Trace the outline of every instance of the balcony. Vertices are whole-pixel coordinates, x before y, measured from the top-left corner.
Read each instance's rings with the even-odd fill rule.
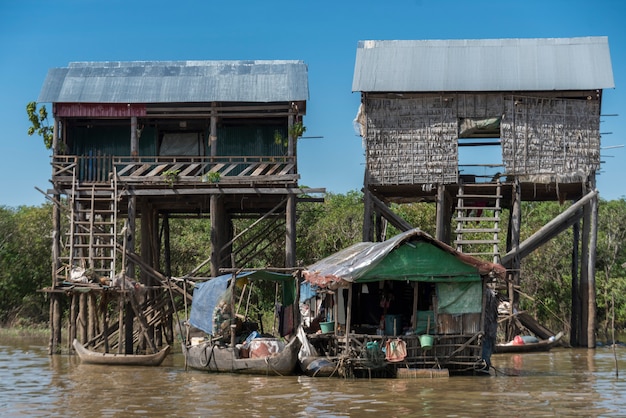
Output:
[[[242,185],[253,186],[274,185],[296,185],[299,177],[296,172],[296,157],[280,156],[222,156],[204,157],[176,156],[158,157],[79,156],[61,156],[53,156],[52,165],[53,169],[52,178],[53,182],[61,187],[71,185],[75,180],[83,184],[109,183],[115,174],[118,183],[129,185],[154,187],[163,186],[171,187],[175,184],[191,186],[227,185],[231,186]]]

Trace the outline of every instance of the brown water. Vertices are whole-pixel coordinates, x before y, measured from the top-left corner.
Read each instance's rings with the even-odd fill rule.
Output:
[[[220,375],[184,370],[184,362],[181,354],[170,355],[161,367],[111,367],[80,364],[77,358],[66,355],[48,356],[45,345],[35,340],[7,338],[3,336],[0,345],[0,416],[65,416],[144,417],[164,416],[303,417],[376,416],[382,418],[413,416],[459,417],[497,416],[518,417],[547,416],[626,416],[626,348],[617,349],[619,377],[615,377],[615,362],[612,350],[605,348],[594,350],[555,349],[548,353],[493,356],[493,362],[498,373],[490,377],[456,377],[432,379],[411,379],[346,380],[334,378],[284,377],[257,377],[238,375]]]

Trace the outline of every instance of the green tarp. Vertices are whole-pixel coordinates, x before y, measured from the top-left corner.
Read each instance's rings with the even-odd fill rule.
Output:
[[[406,242],[391,252],[377,264],[355,280],[358,283],[371,282],[383,280],[402,280],[428,282],[480,282],[481,278],[476,268],[463,262],[453,255],[425,241]]]

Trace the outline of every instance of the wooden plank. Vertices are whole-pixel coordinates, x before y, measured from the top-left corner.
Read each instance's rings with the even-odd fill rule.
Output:
[[[193,170],[197,169],[202,165],[198,163],[192,163],[194,164],[189,164],[186,168],[179,173],[180,178],[181,177],[188,176]]]
[[[279,175],[284,175],[289,174],[290,171],[294,168],[294,164],[288,163],[290,164],[286,164],[284,168],[279,172]]]
[[[260,176],[266,168],[267,168],[268,164],[260,164],[256,170],[250,175],[253,176]]]

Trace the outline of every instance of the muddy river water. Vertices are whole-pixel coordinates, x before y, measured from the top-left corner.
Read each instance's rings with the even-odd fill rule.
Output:
[[[114,367],[82,365],[75,356],[64,355],[48,356],[45,343],[38,339],[3,337],[0,342],[0,416],[91,417],[219,416],[226,417],[377,417],[381,418],[419,416],[445,417],[626,416],[626,348],[617,348],[617,363],[611,348],[599,348],[595,350],[558,348],[546,353],[522,354],[499,354],[492,358],[495,369],[491,377],[452,377],[442,378],[350,380],[335,378],[313,378],[302,376],[276,377],[208,374],[195,371],[186,371],[182,354],[173,352],[160,367]]]

